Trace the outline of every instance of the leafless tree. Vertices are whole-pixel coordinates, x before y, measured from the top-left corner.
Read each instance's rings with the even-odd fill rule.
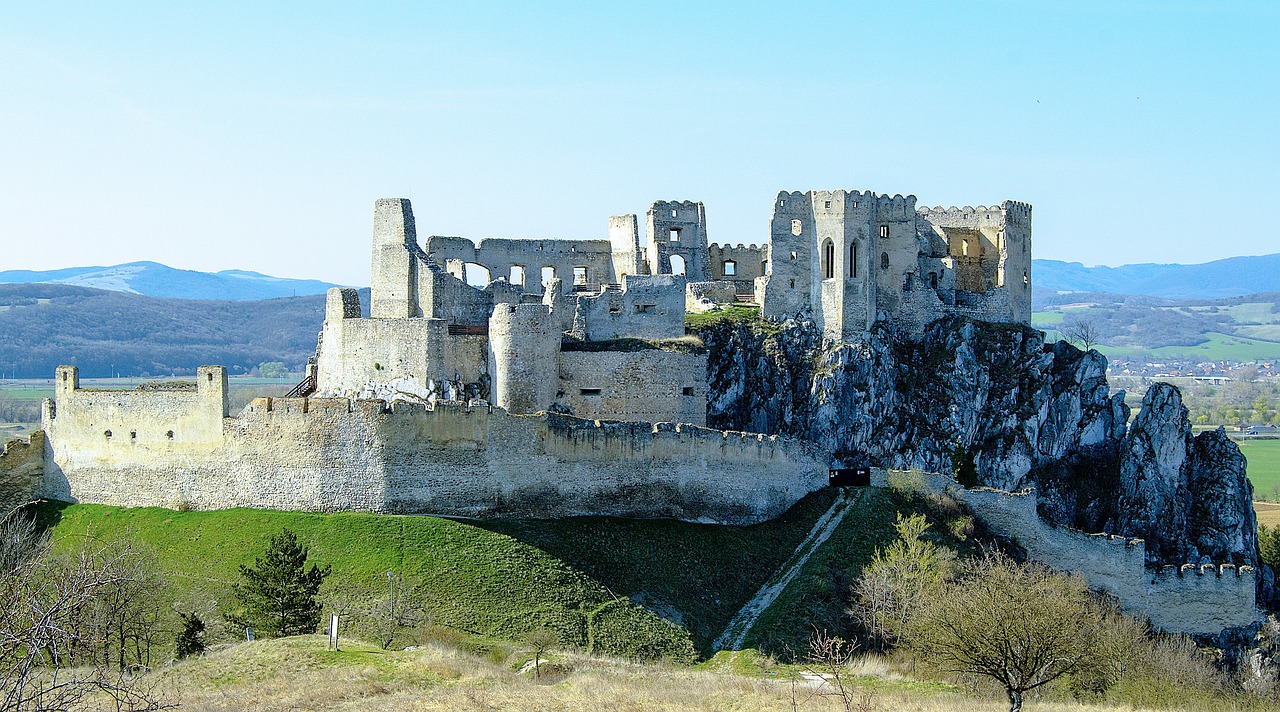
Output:
[[[1092,318],[1077,316],[1065,322],[1061,330],[1062,334],[1070,341],[1076,344],[1085,351],[1089,351],[1100,342],[1101,332],[1097,324]]]
[[[0,709],[17,712],[70,709],[94,696],[112,701],[117,709],[150,710],[165,708],[148,684],[131,670],[102,662],[101,650],[104,644],[104,626],[95,625],[95,612],[110,589],[131,585],[137,570],[132,561],[139,555],[131,546],[106,545],[87,536],[70,554],[55,556],[47,542],[36,535],[35,526],[12,524],[4,533],[30,538],[27,543],[11,540],[5,553],[6,568],[0,572],[0,600],[7,602],[0,610]]]
[[[809,640],[809,651],[804,660],[804,666],[807,674],[822,679],[815,693],[820,696],[834,698],[845,712],[869,712],[876,708],[876,696],[873,691],[863,690],[852,683],[849,664],[858,646],[856,642],[852,642],[815,628]]]

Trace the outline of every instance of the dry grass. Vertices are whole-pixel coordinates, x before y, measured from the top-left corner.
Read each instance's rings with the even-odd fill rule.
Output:
[[[342,653],[326,651],[323,636],[304,637],[233,645],[155,673],[164,697],[191,712],[293,710],[397,711],[549,710],[604,712],[629,710],[750,712],[843,709],[837,699],[818,695],[812,683],[792,682],[786,670],[774,670],[772,677],[649,665],[569,654],[553,654],[540,683],[517,671],[527,666],[521,654],[499,665],[437,644],[402,652],[385,652],[368,645],[344,642]],[[910,689],[911,684],[891,672],[892,665],[872,655],[857,660],[850,671],[871,690],[871,710],[913,712],[971,711],[1000,712],[1008,706],[996,697],[980,700],[953,693]],[[1027,712],[1105,712],[1132,708],[1029,702]]]

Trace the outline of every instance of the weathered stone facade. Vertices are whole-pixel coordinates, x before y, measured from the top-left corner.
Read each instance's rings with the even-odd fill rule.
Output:
[[[233,418],[226,412],[224,369],[205,366],[196,388],[178,391],[92,391],[78,388],[76,368],[59,368],[58,402],[46,405],[43,427],[48,437],[40,486],[26,490],[36,497],[127,506],[189,506],[200,509],[243,507],[322,511],[414,512],[466,516],[569,516],[590,514],[641,517],[666,517],[731,524],[749,524],[771,519],[826,482],[830,458],[818,447],[794,439],[712,430],[685,424],[601,422],[548,413],[517,416],[489,406],[394,404],[338,398],[259,398]]]
[[[944,315],[957,314],[983,321],[1030,324],[1031,305],[1030,265],[1031,205],[1010,201],[992,207],[916,209],[915,196],[887,196],[868,192],[838,191],[780,192],[774,204],[765,274],[757,280],[756,293],[765,317],[811,316],[828,339],[850,341],[862,337],[876,321],[891,320],[913,335],[919,335],[925,326]]]

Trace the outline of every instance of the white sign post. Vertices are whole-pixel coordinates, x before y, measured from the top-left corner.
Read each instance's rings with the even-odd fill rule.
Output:
[[[333,614],[331,617],[329,633],[329,646],[331,650],[338,651],[338,645],[339,615]]]

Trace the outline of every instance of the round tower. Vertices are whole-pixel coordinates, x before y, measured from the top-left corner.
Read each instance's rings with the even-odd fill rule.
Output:
[[[512,413],[532,413],[546,409],[554,403],[558,386],[558,356],[562,334],[562,329],[548,307],[542,304],[497,304],[489,319],[490,372],[493,382],[492,391],[494,404]]]

